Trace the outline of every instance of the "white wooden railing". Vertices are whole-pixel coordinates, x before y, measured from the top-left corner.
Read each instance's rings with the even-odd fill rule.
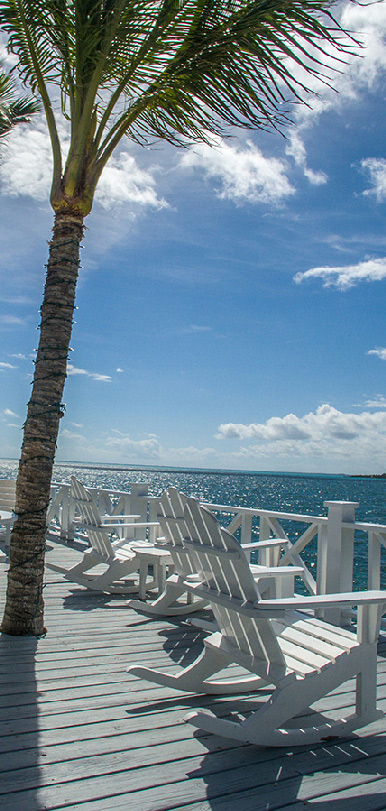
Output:
[[[139,516],[138,522],[156,521],[157,503],[159,499],[148,497],[148,483],[131,483],[129,492],[104,488],[87,488],[95,497],[101,512],[114,516],[134,514]],[[53,532],[57,534],[61,540],[68,542],[74,540],[76,521],[76,510],[75,503],[71,496],[71,489],[68,483],[55,483],[52,488],[52,496],[47,515],[47,524]],[[155,541],[157,534],[157,527],[149,527],[149,540]],[[133,538],[136,537],[134,524]],[[141,538],[144,533],[141,529]]]
[[[286,542],[284,553],[280,557],[277,548],[263,549],[259,554],[259,563],[266,565],[286,565],[292,563],[303,568],[303,580],[305,587],[310,594],[323,594],[353,591],[354,541],[356,525],[355,520],[355,509],[359,506],[357,502],[326,501],[323,506],[327,511],[327,516],[315,516],[241,507],[234,508],[207,502],[206,506],[220,515],[235,514],[228,527],[232,533],[240,529],[240,541],[245,544],[255,540],[266,540],[271,537],[282,538]],[[324,610],[323,616],[331,622],[342,625],[350,623],[347,613],[337,609]],[[315,576],[310,570],[301,554],[314,539]],[[283,524],[305,524],[305,529],[295,541],[290,540],[291,531],[284,528]]]
[[[357,532],[361,534],[361,549],[367,545],[368,557],[367,588],[378,590],[381,586],[381,552],[386,546],[386,526],[371,523],[357,522],[354,517],[359,502],[337,501],[327,501],[323,503],[327,514],[323,516],[315,516],[254,508],[208,503],[204,504],[216,513],[220,521],[233,533],[237,534],[241,543],[250,543],[257,540],[266,540],[271,537],[282,538],[284,542],[282,553],[275,547],[266,548],[259,553],[259,563],[270,566],[294,564],[303,568],[303,580],[306,590],[311,594],[339,593],[352,591],[354,586],[354,564],[358,537]],[[89,488],[94,494],[102,510],[114,515],[134,513],[140,515],[143,521],[156,521],[158,498],[148,496],[148,483],[131,483],[128,492],[103,488]],[[55,483],[47,523],[53,522],[57,533],[62,540],[69,541],[74,538],[74,509],[68,483]],[[328,615],[324,614],[325,618],[336,624],[346,624],[348,615],[334,609],[328,609]],[[155,541],[157,534],[157,528],[152,528],[150,540]],[[314,557],[311,565],[306,564],[305,557]],[[306,548],[313,542],[311,551]]]

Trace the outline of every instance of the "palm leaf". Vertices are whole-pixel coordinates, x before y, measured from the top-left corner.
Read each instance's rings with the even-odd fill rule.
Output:
[[[71,121],[71,142],[66,173],[69,195],[78,186],[90,183],[94,189],[104,165],[124,134],[142,143],[157,137],[177,144],[186,143],[186,139],[207,139],[212,134],[222,134],[227,125],[279,130],[289,122],[292,102],[307,99],[311,92],[304,77],[317,75],[324,82],[324,62],[344,58],[357,44],[346,35],[330,14],[331,0],[0,0],[0,27],[9,35],[9,49],[18,55],[21,78],[40,94],[45,108],[55,156],[55,182],[58,188],[62,170],[60,148],[49,88],[53,82],[61,88],[63,108]]]
[[[0,64],[0,137],[5,136],[15,125],[28,121],[32,115],[40,109],[39,103],[35,100],[26,96],[19,96],[15,85],[11,77],[2,70]]]

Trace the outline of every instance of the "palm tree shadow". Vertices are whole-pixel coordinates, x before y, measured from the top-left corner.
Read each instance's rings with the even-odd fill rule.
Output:
[[[31,785],[39,786],[40,771],[38,753],[38,694],[36,676],[36,654],[39,642],[35,637],[15,637],[2,634],[0,638],[0,658],[2,664],[0,674],[0,760],[1,790],[7,801],[17,807],[23,782],[27,779]],[[37,790],[32,789],[28,791],[28,811],[41,811],[41,805],[38,799]]]

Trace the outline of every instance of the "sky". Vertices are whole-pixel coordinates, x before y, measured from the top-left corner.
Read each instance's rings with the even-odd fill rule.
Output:
[[[283,134],[234,130],[210,147],[200,144],[182,150],[159,142],[146,149],[124,141],[103,174],[91,215],[87,219],[65,396],[66,412],[61,424],[56,460],[223,469],[336,473],[383,473],[386,469],[386,2],[363,7],[341,3],[336,15],[363,43],[360,57],[353,55],[332,79],[333,88],[314,83],[318,94],[308,107],[297,105],[294,125]],[[0,458],[18,458],[31,383],[48,247],[53,220],[48,201],[51,161],[45,123],[37,118],[12,133],[2,151],[0,166]]]

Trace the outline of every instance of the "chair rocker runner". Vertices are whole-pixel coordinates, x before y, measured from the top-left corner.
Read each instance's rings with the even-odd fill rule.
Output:
[[[381,615],[386,603],[386,591],[375,591],[308,597],[262,599],[243,551],[232,536],[220,527],[214,516],[193,499],[188,499],[183,511],[189,535],[184,542],[192,564],[202,581],[198,586],[189,586],[197,596],[210,602],[219,630],[205,639],[203,652],[193,664],[173,676],[135,665],[127,669],[132,674],[166,686],[197,693],[237,693],[257,690],[264,685],[273,685],[273,691],[269,699],[241,722],[219,718],[207,711],[190,712],[184,719],[202,730],[225,737],[264,746],[290,746],[316,743],[332,735],[344,736],[384,715],[376,708],[377,640]],[[295,717],[338,686],[355,677],[355,708],[350,716],[337,720],[326,719],[324,723],[312,723],[312,715],[300,718]],[[358,605],[358,622],[357,633],[333,626],[315,618],[300,609]],[[213,675],[236,663],[249,673],[233,679],[212,679]]]
[[[63,574],[67,580],[77,583],[89,589],[111,593],[129,593],[137,590],[144,598],[147,589],[159,588],[159,584],[164,584],[163,570],[169,561],[169,555],[157,549],[145,539],[141,540],[121,538],[112,542],[111,535],[131,528],[142,529],[146,535],[146,528],[157,526],[158,522],[136,522],[136,515],[114,516],[101,516],[95,501],[89,491],[73,476],[71,482],[71,493],[75,501],[82,527],[90,544],[79,563],[68,570],[49,562],[47,564],[50,568]],[[149,555],[153,564],[154,575],[150,583],[147,582]],[[92,573],[93,569],[102,565],[105,570]],[[123,580],[131,574],[137,576],[133,581]],[[144,550],[145,566],[141,557],[141,550]]]
[[[163,494],[159,502],[157,516],[163,537],[157,538],[157,548],[169,551],[173,561],[173,573],[167,578],[165,592],[154,602],[144,604],[137,600],[130,600],[128,604],[132,608],[150,614],[168,616],[183,615],[200,610],[208,605],[208,599],[195,598],[193,591],[185,585],[187,580],[189,585],[200,584],[200,578],[195,569],[189,551],[185,548],[184,539],[189,535],[184,516],[184,510],[187,500],[186,496],[173,487],[169,487]],[[260,587],[263,592],[270,589],[275,597],[279,592],[282,596],[291,596],[294,592],[294,576],[302,574],[302,568],[293,566],[273,567],[269,568],[251,564],[251,570],[255,578],[260,578]],[[257,550],[269,547],[280,547],[287,545],[284,539],[271,539],[266,541],[245,544],[242,548]],[[194,624],[210,627],[207,623],[195,620]],[[185,595],[185,603],[179,599]]]

